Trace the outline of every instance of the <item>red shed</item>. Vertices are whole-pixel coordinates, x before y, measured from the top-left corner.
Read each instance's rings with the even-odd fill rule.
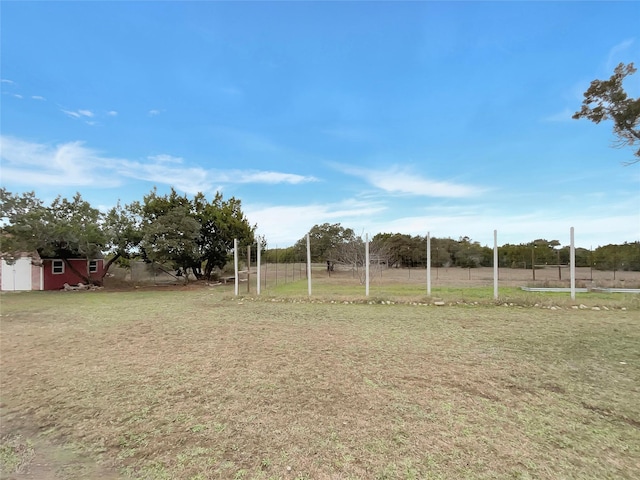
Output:
[[[79,283],[87,283],[84,279],[75,273],[63,259],[43,259],[43,290],[59,290],[64,288],[64,284],[75,285]],[[95,259],[87,261],[86,259],[77,258],[67,260],[73,267],[77,271],[93,279],[98,280],[102,279],[104,268],[104,259]]]

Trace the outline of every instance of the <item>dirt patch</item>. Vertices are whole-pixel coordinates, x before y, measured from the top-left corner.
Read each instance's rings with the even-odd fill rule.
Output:
[[[640,429],[640,421],[633,418],[628,417],[624,415],[620,415],[613,411],[607,408],[604,408],[582,402],[582,406],[586,409],[604,416],[610,418],[623,422],[633,427]]]
[[[4,405],[0,410],[2,421],[0,427],[0,478],[8,480],[60,480],[95,479],[116,480],[120,478],[115,469],[111,469],[100,463],[100,459],[79,451],[77,444],[65,442],[63,438],[56,438],[50,429],[35,427],[31,418],[18,415],[9,411]]]

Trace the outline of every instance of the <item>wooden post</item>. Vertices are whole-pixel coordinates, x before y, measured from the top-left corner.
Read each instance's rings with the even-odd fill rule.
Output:
[[[535,281],[535,250],[535,246],[532,246],[532,269],[533,281]]]

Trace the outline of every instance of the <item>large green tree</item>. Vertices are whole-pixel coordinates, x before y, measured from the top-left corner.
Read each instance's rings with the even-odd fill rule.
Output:
[[[200,234],[197,241],[199,249],[199,265],[194,266],[194,272],[198,277],[203,276],[209,280],[213,271],[216,267],[222,269],[228,260],[228,254],[233,249],[234,239],[238,240],[239,249],[255,243],[254,231],[256,227],[249,224],[241,208],[241,201],[233,197],[227,200],[223,199],[222,195],[218,192],[210,203],[202,193],[197,194],[193,201],[193,212],[200,225]]]
[[[174,269],[186,269],[199,262],[198,244],[200,225],[193,215],[193,210],[191,202],[186,196],[181,196],[172,188],[169,194],[159,195],[155,187],[149,194],[145,195],[140,208],[142,238],[139,244],[143,260],[167,265]],[[189,277],[185,276],[185,281]]]
[[[179,195],[173,188],[169,194],[160,196],[155,189],[145,196],[140,208],[142,239],[140,246],[143,256],[146,260],[168,264],[177,269],[191,270],[197,278],[210,278],[214,268],[223,268],[233,247],[234,239],[238,240],[239,248],[254,243],[255,226],[251,226],[242,211],[240,200],[233,198],[226,200],[218,192],[210,203],[203,194],[199,193],[191,200],[185,195]]]
[[[372,240],[377,244],[381,245],[380,250],[384,252],[389,267],[400,266],[411,266],[415,257],[419,250],[417,243],[410,235],[397,233],[382,233],[374,236]]]
[[[340,223],[333,224],[325,223],[321,225],[314,225],[309,232],[311,259],[315,262],[321,262],[329,260],[335,260],[333,257],[335,256],[339,247],[354,240],[356,236],[352,229],[342,227]],[[296,242],[294,249],[298,251],[306,252],[306,236]]]
[[[613,130],[618,140],[618,146],[632,146],[640,140],[640,97],[635,99],[628,96],[623,87],[623,79],[637,71],[632,62],[627,65],[620,63],[615,69],[613,75],[607,80],[593,80],[585,94],[581,110],[572,115],[574,119],[586,118],[597,124],[604,120],[613,120],[614,124]],[[634,153],[636,159],[628,163],[640,162],[640,147]]]
[[[174,268],[186,270],[199,261],[198,243],[200,226],[196,219],[189,215],[188,210],[184,207],[179,206],[170,210],[145,226],[140,246],[144,250],[145,259],[162,264],[169,264]]]

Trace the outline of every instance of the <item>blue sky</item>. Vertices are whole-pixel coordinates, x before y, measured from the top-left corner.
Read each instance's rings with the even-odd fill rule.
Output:
[[[498,229],[498,244],[527,242],[542,237],[568,244],[570,227],[575,227],[577,245],[586,247],[640,240],[640,165],[622,166],[633,158],[633,148],[615,149],[611,125],[571,119],[592,79],[607,79],[619,62],[640,64],[640,2],[26,2],[2,1],[1,8],[1,184],[13,192],[34,191],[44,201],[78,192],[100,209],[141,199],[156,185],[161,194],[171,188],[190,195],[201,191],[211,198],[216,191],[241,199],[246,215],[272,247],[291,245],[317,223],[339,223],[361,235],[387,232],[457,238],[463,235],[492,246],[494,229]],[[640,95],[639,73],[626,79],[625,88],[634,98]]]

